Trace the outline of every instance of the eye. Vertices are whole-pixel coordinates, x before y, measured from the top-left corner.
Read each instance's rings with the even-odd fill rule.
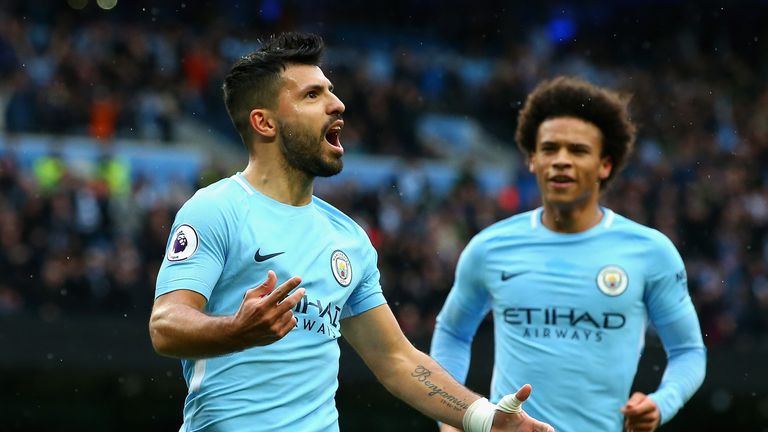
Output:
[[[551,145],[542,145],[540,149],[541,152],[548,153],[555,151],[555,147]]]
[[[306,95],[307,98],[314,99],[318,97],[319,96],[317,91],[313,90],[311,91],[309,91]]]

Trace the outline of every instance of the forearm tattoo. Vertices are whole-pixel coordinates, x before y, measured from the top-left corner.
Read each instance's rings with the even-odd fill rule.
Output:
[[[440,398],[441,403],[457,411],[466,410],[470,405],[464,400],[452,395],[446,391],[437,384],[429,380],[429,378],[433,372],[422,365],[418,365],[411,375],[413,377],[429,389],[428,396],[432,397],[436,396]]]

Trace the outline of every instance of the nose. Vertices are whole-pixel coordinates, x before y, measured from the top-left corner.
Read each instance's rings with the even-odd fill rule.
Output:
[[[554,167],[559,168],[565,168],[571,166],[572,163],[568,149],[562,146],[556,153],[552,163]]]
[[[330,96],[330,101],[327,107],[327,113],[331,115],[337,115],[342,114],[345,110],[345,106],[343,102],[333,93],[328,93]]]

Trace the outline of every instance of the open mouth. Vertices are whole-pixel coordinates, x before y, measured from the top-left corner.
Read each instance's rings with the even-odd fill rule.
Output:
[[[340,136],[344,123],[342,120],[337,120],[331,124],[327,131],[325,135],[325,139],[331,146],[344,150],[340,142]]]
[[[557,175],[549,178],[549,182],[555,185],[556,186],[565,186],[574,183],[574,179],[571,177],[564,175]]]

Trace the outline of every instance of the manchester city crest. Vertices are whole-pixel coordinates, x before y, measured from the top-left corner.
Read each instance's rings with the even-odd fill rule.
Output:
[[[600,270],[597,276],[597,285],[601,292],[609,296],[617,296],[623,293],[628,286],[628,277],[626,271],[620,267],[615,265],[609,265]]]
[[[346,287],[351,283],[352,277],[352,269],[350,261],[347,255],[342,250],[337,250],[332,253],[331,260],[331,266],[334,277],[341,286]]]

